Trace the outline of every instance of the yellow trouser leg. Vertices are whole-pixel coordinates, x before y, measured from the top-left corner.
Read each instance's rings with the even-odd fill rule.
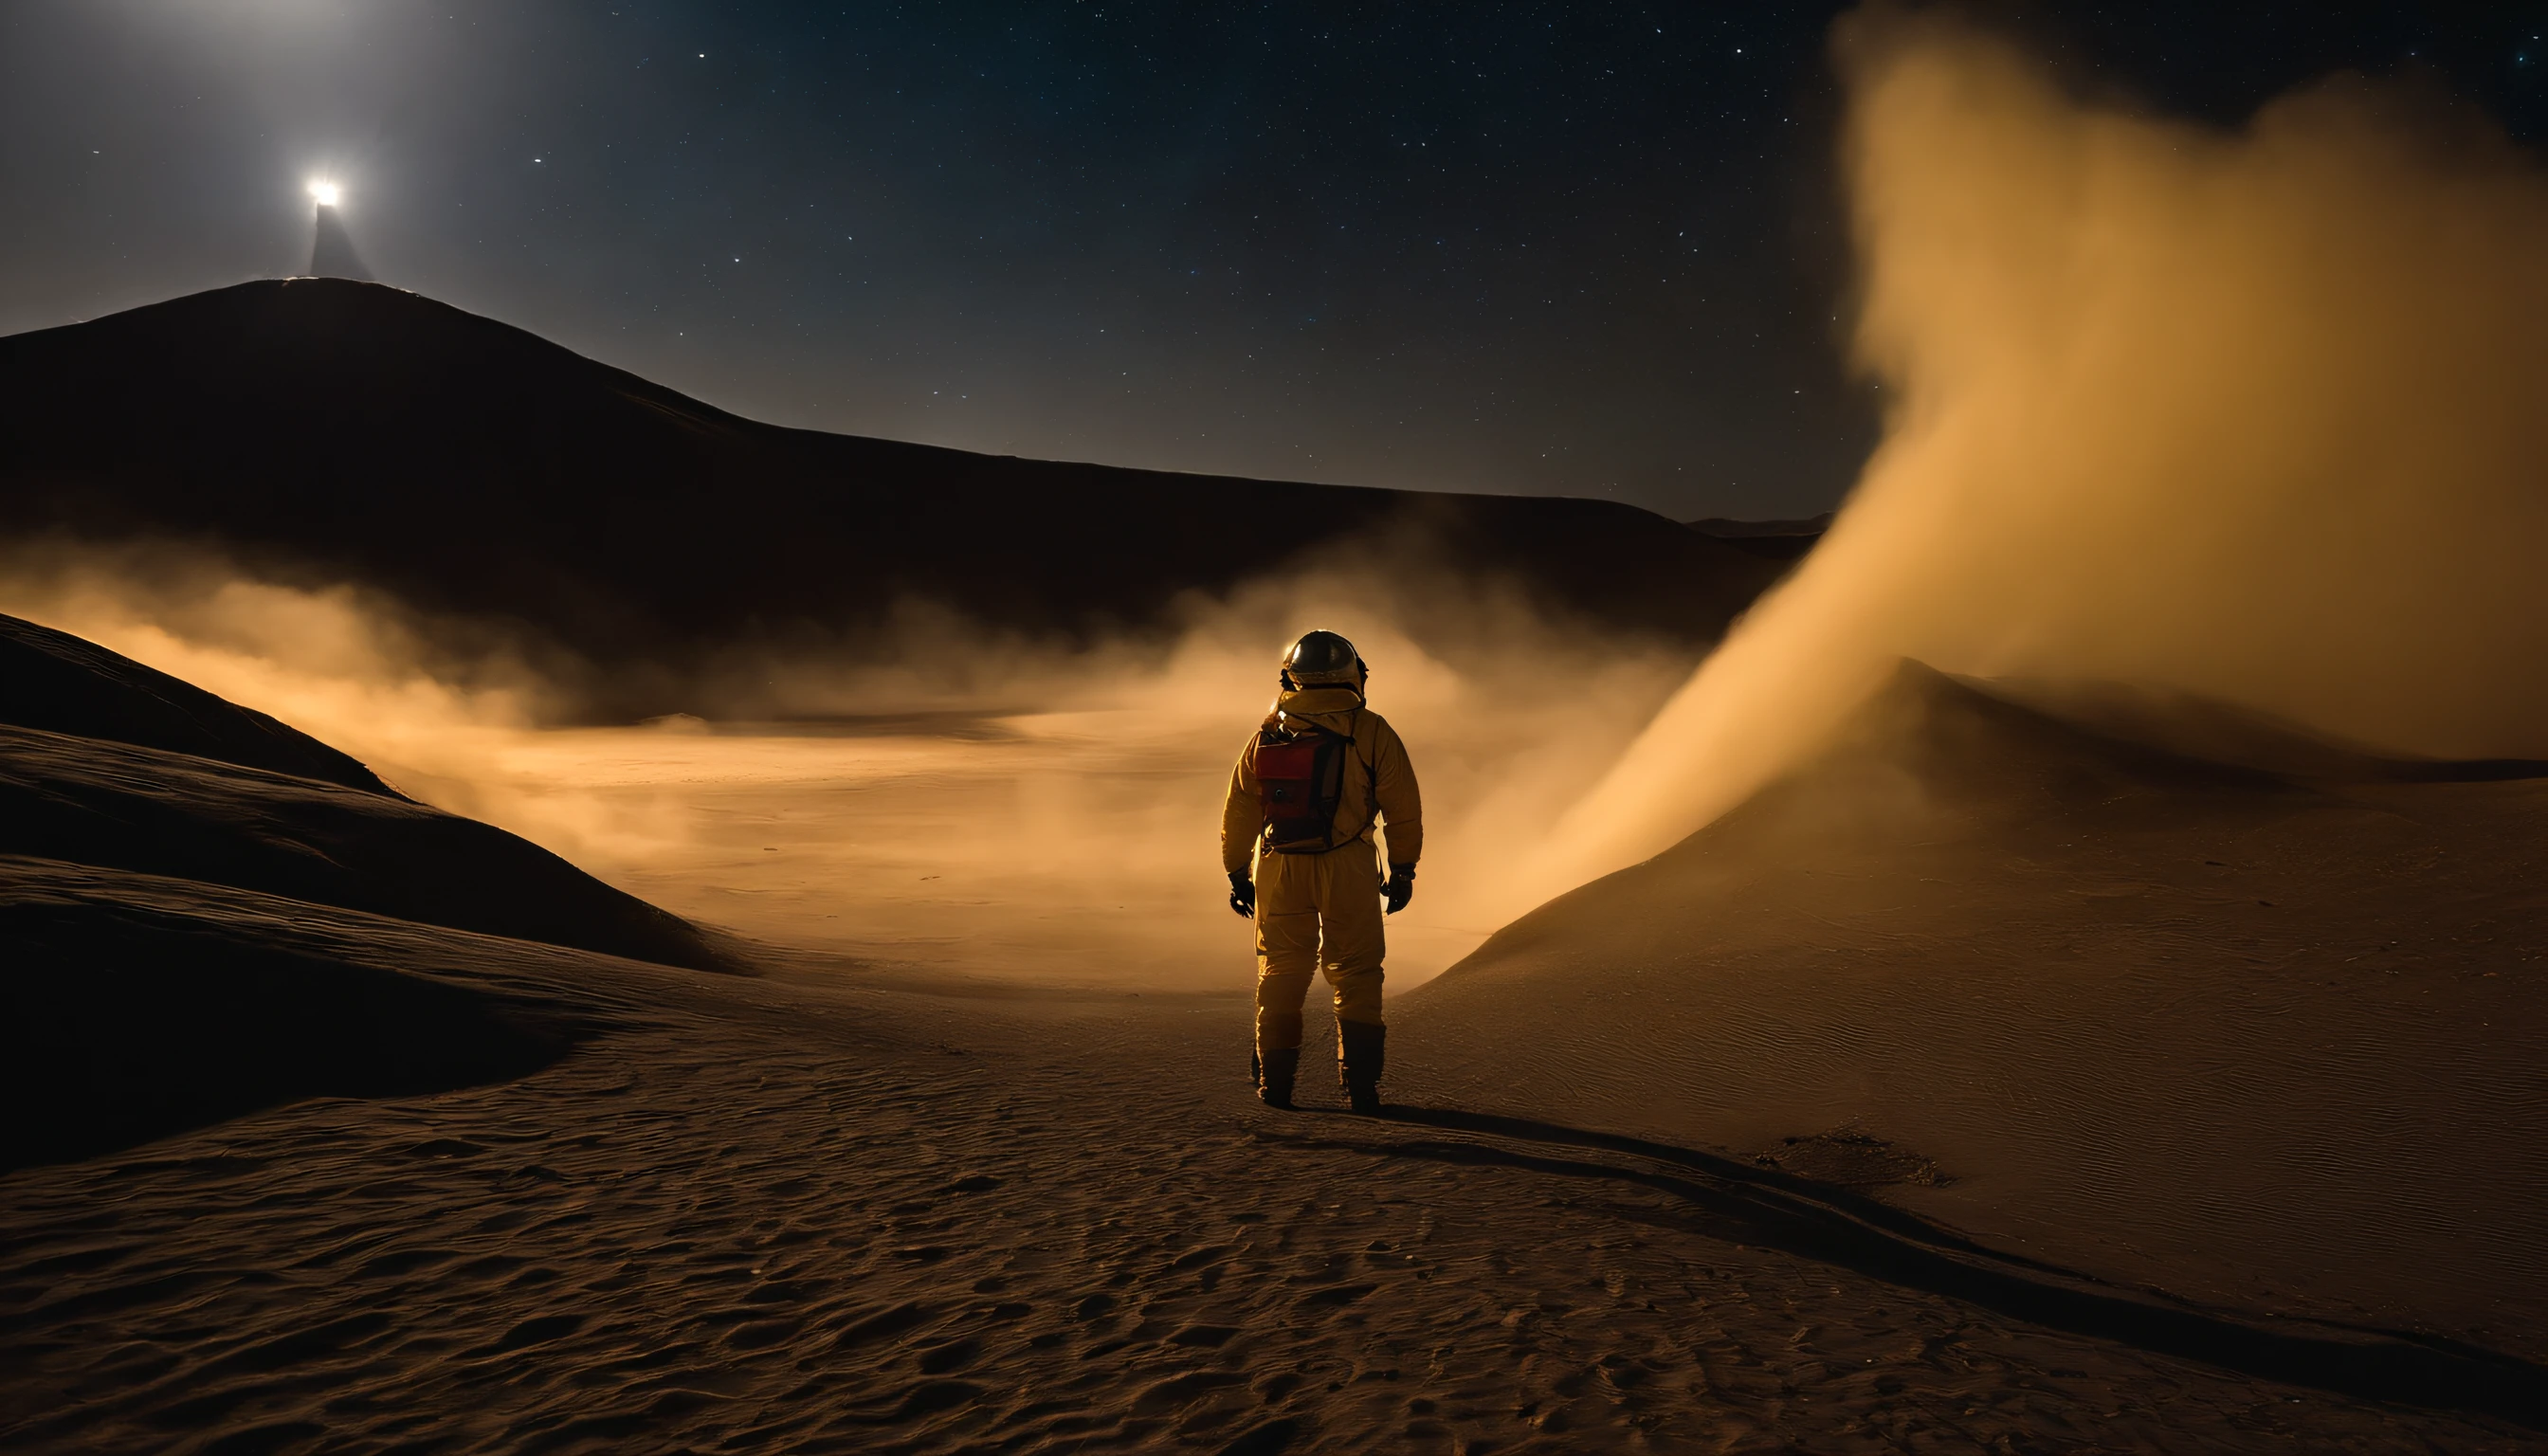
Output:
[[[1370,843],[1356,841],[1321,855],[1262,855],[1257,864],[1257,1044],[1259,1051],[1298,1048],[1303,1039],[1302,1008],[1313,971],[1320,972],[1332,989],[1338,1019],[1381,1025],[1384,942],[1375,854]]]
[[[1385,942],[1376,856],[1369,842],[1357,841],[1315,858],[1321,930],[1319,964],[1332,992],[1337,1020],[1382,1025]]]
[[[1312,876],[1306,872],[1305,856],[1261,855],[1257,871],[1257,947],[1259,969],[1256,996],[1256,1040],[1259,1052],[1298,1048],[1303,1041],[1303,1006],[1309,984],[1319,961],[1319,921]]]

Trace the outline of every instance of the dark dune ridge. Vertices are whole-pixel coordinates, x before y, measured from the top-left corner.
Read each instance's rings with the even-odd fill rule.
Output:
[[[0,942],[8,951],[0,991],[10,1049],[0,1073],[0,1170],[93,1157],[309,1097],[410,1097],[521,1076],[553,1062],[596,1023],[588,1009],[554,998],[523,998],[420,969],[419,941],[471,965],[501,964],[519,946],[363,916],[315,914],[309,904],[56,861],[0,855]]]
[[[2243,1309],[2465,1337],[2538,1358],[2548,1338],[2548,1070],[2535,1053],[2547,1034],[2548,786],[2515,765],[2388,764],[2217,713],[2156,733],[2164,704],[2086,695],[2104,710],[2082,727],[1909,665],[1840,746],[1672,851],[1541,907],[1400,1005],[1410,1058],[1428,1045],[1506,1047],[1492,1071],[1450,1070],[1445,1091],[1460,1105],[1757,1154],[1764,1165],[1829,1173],[1979,1238],[2117,1281]],[[2228,743],[2248,763],[2217,764],[2151,744]]]
[[[1832,511],[1808,518],[1748,520],[1713,516],[1686,522],[1687,528],[1752,555],[1778,562],[1799,561],[1823,536],[1833,520]]]
[[[398,798],[163,752],[0,725],[0,852],[238,887],[419,922],[700,969],[726,969],[727,960],[689,924],[588,875],[548,851],[495,827]]]
[[[0,723],[0,852],[228,885],[417,921],[698,969],[726,969],[729,961],[692,926],[587,874],[553,854],[503,831],[397,796],[353,760],[277,723],[73,637],[0,616],[0,644],[40,644],[38,663],[62,669],[39,681],[81,709],[49,712],[40,697],[26,716],[101,730],[98,737]],[[108,733],[195,745],[191,752],[111,739]],[[264,764],[308,765],[333,774],[325,778],[274,771]],[[0,712],[14,712],[23,693],[14,682]]]
[[[271,720],[62,633],[0,617],[0,711],[98,735],[0,724],[0,1024],[7,1028],[0,1167],[86,1156],[311,1095],[407,1095],[516,1075],[554,1059],[571,1039],[562,1021],[512,1017],[484,993],[408,974],[395,957],[366,963],[204,921],[186,906],[235,890],[273,897],[275,921],[322,914],[321,906],[370,913],[384,926],[431,926],[696,969],[735,969],[735,961],[691,925],[596,880],[528,841],[399,797],[354,761]]]
[[[346,755],[276,720],[72,635],[7,615],[0,615],[0,723],[197,757],[387,796],[397,797],[368,768]]]
[[[0,529],[112,541],[163,537],[218,545],[262,572],[355,582],[424,609],[520,629],[607,670],[590,685],[606,713],[681,709],[680,675],[736,641],[855,647],[902,599],[928,600],[987,626],[1062,640],[1160,626],[1182,592],[1217,592],[1291,565],[1354,562],[1406,582],[1438,571],[1514,584],[1544,606],[1686,644],[1711,642],[1780,566],[1638,508],[1605,501],[1428,494],[1208,477],[1025,460],[763,425],[726,413],[505,325],[381,285],[310,279],[244,284],[0,342]],[[1428,623],[1422,592],[1407,605],[1412,630],[1453,632],[1461,606]]]

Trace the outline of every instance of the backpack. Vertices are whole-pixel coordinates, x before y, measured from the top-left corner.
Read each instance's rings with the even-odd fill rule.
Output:
[[[1334,822],[1341,798],[1344,769],[1354,739],[1279,712],[1260,729],[1254,757],[1262,813],[1267,826],[1266,848],[1277,853],[1323,853],[1339,844]]]

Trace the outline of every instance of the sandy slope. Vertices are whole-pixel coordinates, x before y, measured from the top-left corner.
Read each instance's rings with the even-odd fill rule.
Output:
[[[690,924],[601,882],[525,840],[395,795],[357,763],[275,722],[73,638],[0,616],[0,669],[11,670],[0,710],[103,736],[0,725],[0,861],[19,881],[44,887],[0,906],[0,1022],[10,1038],[0,1064],[0,1167],[86,1156],[306,1095],[405,1093],[513,1075],[556,1058],[581,1022],[520,1015],[405,975],[395,949],[354,965],[264,935],[214,937],[168,926],[158,908],[228,885],[286,897],[309,917],[339,906],[439,925],[703,969],[734,969],[732,959]],[[107,913],[79,885],[112,870],[151,891]]]
[[[2456,1416],[2277,1384],[2068,1328],[2115,1300],[2043,1278],[2050,1325],[1994,1311],[1998,1298],[1917,1259],[1918,1229],[1873,1228],[1842,1197],[1663,1148],[1640,1152],[1547,1128],[1479,1126],[1450,1111],[1390,1123],[1256,1111],[1232,1072],[1239,1005],[1211,999],[966,997],[863,988],[855,966],[754,979],[709,977],[212,888],[15,863],[6,896],[80,900],[103,920],[377,965],[528,1013],[582,1019],[590,1040],[527,1078],[414,1097],[317,1097],[108,1158],[16,1172],[0,1182],[0,1443],[14,1450],[1495,1450],[2528,1449],[2536,1434],[2493,1416]],[[1417,1067],[1402,1095],[1431,1103],[1441,1081]],[[2486,1405],[2484,1378],[2448,1388]]]
[[[407,1095],[513,1077],[550,1063],[599,1023],[587,1005],[487,993],[410,973],[432,933],[405,922],[367,919],[353,936],[329,910],[306,902],[230,895],[208,885],[30,858],[0,857],[0,943],[9,949],[0,997],[11,1041],[0,1083],[10,1115],[0,1141],[0,1167],[81,1159],[306,1097]],[[491,941],[476,956],[483,972],[502,966],[508,942]]]
[[[183,755],[0,725],[0,851],[264,890],[315,902],[376,911],[408,919],[710,969],[723,962],[694,927],[580,871],[549,852],[500,830],[401,798]]]
[[[1680,848],[1527,916],[1401,1006],[1410,1033],[1506,1048],[1448,1075],[1464,1103],[1759,1153],[1799,1170],[1887,1187],[1886,1198],[2011,1248],[2211,1301],[2460,1335],[2537,1357],[2548,1348],[2548,1065],[2547,782],[2310,782],[2170,758],[2082,734],[1920,670],[1909,670],[1850,744]]]
[[[396,797],[362,763],[289,726],[73,635],[0,613],[0,723],[192,756]]]
[[[728,968],[724,957],[695,927],[590,875],[526,840],[398,795],[359,762],[275,720],[63,632],[0,614],[0,856],[26,856],[236,886],[420,921],[704,969]]]

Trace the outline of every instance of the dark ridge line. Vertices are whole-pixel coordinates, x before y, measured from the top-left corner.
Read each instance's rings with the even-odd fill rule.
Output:
[[[2495,1416],[2534,1430],[2548,1430],[2548,1368],[2465,1341],[2413,1331],[2303,1318],[2284,1321],[2329,1332],[2310,1334],[2268,1328],[2231,1311],[2206,1309],[2158,1291],[2133,1292],[2088,1274],[1984,1246],[1874,1199],[1693,1149],[1526,1119],[1394,1104],[1389,1121],[1477,1136],[1612,1152],[1688,1170],[1707,1180],[1491,1146],[1473,1139],[1405,1141],[1299,1137],[1253,1128],[1259,1139],[1297,1146],[1536,1172],[1577,1179],[1631,1183],[1673,1196],[1720,1220],[1717,1229],[1693,1220],[1702,1235],[1757,1245],[1846,1269],[1902,1288],[1935,1294],[2045,1326],[2285,1384],[2360,1399]]]
[[[2548,777],[2548,760],[2520,759],[2479,759],[2425,762],[2391,760],[2382,762],[2381,777],[2388,781],[2414,782],[2495,782]]]
[[[2320,758],[2315,766],[2255,762],[2233,747],[2171,744],[2023,692],[2024,682],[1943,672],[1908,657],[1902,661],[1958,685],[1998,707],[2015,711],[2102,744],[2138,754],[2299,785],[2315,786],[2365,783],[2452,783],[2512,781],[2548,777],[2548,759],[2506,757],[2460,759],[2403,757],[2320,738],[2313,729],[2259,716],[2216,699],[2191,699],[2204,708],[2233,712],[2251,729],[2261,729],[2285,749],[2295,747]]]

